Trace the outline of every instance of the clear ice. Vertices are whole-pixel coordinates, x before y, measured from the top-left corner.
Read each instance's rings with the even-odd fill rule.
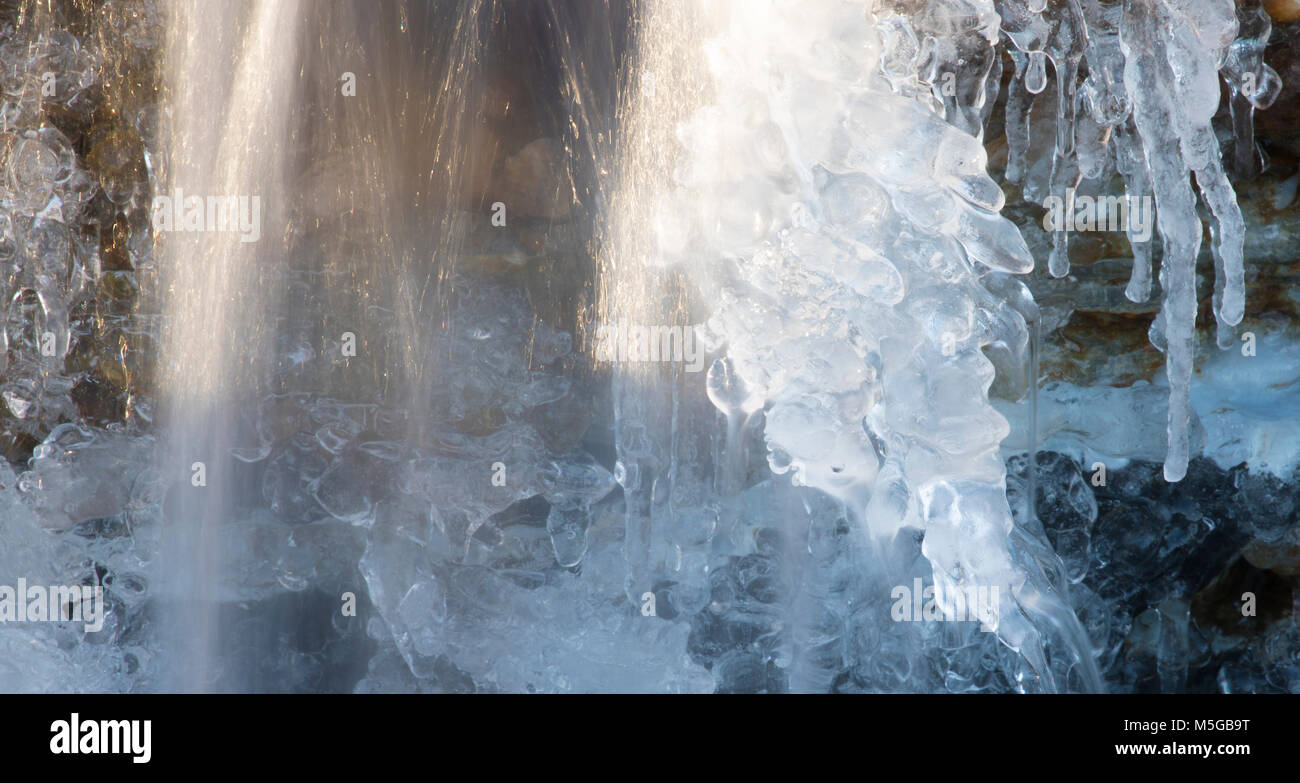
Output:
[[[1167,483],[1207,469],[1196,456],[1240,456],[1231,425],[1211,418],[1231,389],[1193,390],[1197,260],[1208,220],[1217,345],[1231,348],[1246,312],[1245,221],[1229,178],[1255,176],[1266,166],[1252,123],[1282,89],[1264,54],[1272,23],[1258,0],[661,0],[629,13],[615,2],[472,0],[434,9],[417,3],[339,4],[314,18],[300,2],[250,2],[237,12],[198,1],[108,0],[76,30],[37,2],[0,30],[0,268],[4,281],[3,446],[22,462],[0,461],[0,580],[104,586],[108,621],[100,635],[67,623],[0,627],[0,690],[714,691],[1104,691],[1123,649],[1147,655],[1161,689],[1185,689],[1191,652],[1184,566],[1231,529],[1173,529],[1122,504],[1159,489],[1141,465],[1161,459]],[[1160,248],[1130,225],[1129,301],[1164,298],[1149,339],[1165,356],[1168,386],[1096,391],[1057,383],[1038,391],[1039,309],[1024,279],[1040,261],[1054,278],[1070,276],[1070,230],[1054,227],[1046,257],[1036,259],[1008,209],[1008,192],[1036,204],[1104,191],[1115,178],[1131,205],[1154,201]],[[559,120],[498,167],[511,177],[562,168],[519,214],[519,233],[477,230],[489,205],[476,136],[517,116],[492,56],[493,25],[544,52],[552,84]],[[263,195],[268,241],[245,248],[236,235],[160,235],[149,222],[151,197],[174,190]],[[671,326],[708,355],[700,373],[679,362],[601,364],[590,356],[598,327],[614,323]],[[1099,489],[1070,454],[1038,451],[1038,431],[1078,437],[1078,455],[1132,458],[1133,477]],[[1282,653],[1256,667],[1222,668],[1220,690],[1287,687],[1300,676]],[[891,622],[892,590],[930,584],[944,623]],[[353,54],[393,89],[341,104],[334,75]],[[1282,503],[1271,480],[1235,472],[1233,498]],[[992,589],[997,601],[981,624],[958,621],[971,588]],[[985,133],[1000,122],[1006,138],[1005,187],[991,173]],[[1144,611],[1132,583],[1151,559],[1165,568]],[[157,95],[122,76],[153,58],[163,71]],[[232,75],[208,92],[191,86],[217,69]],[[1282,529],[1252,521],[1249,535],[1277,542]],[[1032,420],[1023,443],[1007,440],[1026,408]],[[108,120],[94,106],[107,95],[122,105]],[[341,615],[338,597],[352,595],[361,611]],[[591,278],[560,295],[564,274]],[[1215,135],[1222,102],[1231,134]]]
[[[1151,333],[1152,343],[1166,353],[1169,390],[1165,479],[1177,482],[1185,475],[1189,458],[1190,385],[1195,349],[1196,265],[1203,234],[1196,193],[1210,213],[1216,275],[1214,305],[1220,348],[1235,345],[1235,326],[1243,320],[1245,295],[1243,247],[1245,225],[1225,168],[1224,156],[1210,122],[1220,104],[1221,79],[1228,92],[1233,121],[1232,158],[1238,172],[1254,172],[1259,154],[1253,137],[1252,112],[1270,106],[1281,87],[1278,74],[1261,59],[1272,25],[1261,4],[1206,0],[1107,3],[1083,1],[1054,4],[1002,2],[997,6],[1018,67],[1007,102],[1008,180],[1024,184],[1026,198],[1066,197],[1087,180],[1105,180],[1114,169],[1122,174],[1128,207],[1154,198],[1163,250],[1159,276],[1164,305]],[[1046,182],[1028,172],[1030,111],[1045,86],[1043,62],[1050,61],[1056,78],[1055,138]],[[1151,294],[1151,247],[1135,236],[1132,225],[1127,227],[1135,262],[1126,295],[1137,303]],[[1048,269],[1055,278],[1069,274],[1069,231],[1055,230]]]

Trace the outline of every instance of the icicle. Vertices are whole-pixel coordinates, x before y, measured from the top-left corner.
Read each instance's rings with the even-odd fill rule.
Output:
[[[1182,1],[1153,6],[1138,0],[1128,0],[1124,6],[1124,22],[1120,28],[1120,43],[1125,55],[1125,84],[1133,102],[1135,126],[1141,138],[1159,216],[1164,253],[1160,276],[1164,297],[1162,316],[1170,397],[1168,413],[1168,450],[1163,471],[1168,482],[1181,480],[1189,461],[1190,385],[1195,347],[1195,265],[1201,243],[1202,229],[1188,175],[1195,170],[1198,185],[1219,224],[1217,251],[1223,266],[1223,295],[1218,317],[1229,325],[1240,321],[1243,301],[1240,247],[1244,228],[1235,200],[1218,160],[1218,147],[1209,125],[1218,97],[1217,69],[1226,45],[1237,32],[1232,3]]]
[[[1215,316],[1221,326],[1234,326],[1241,322],[1244,312],[1244,268],[1243,251],[1245,226],[1235,194],[1217,157],[1212,157],[1206,168],[1195,172],[1198,187],[1215,218],[1216,223],[1212,234],[1215,260],[1222,281],[1221,296],[1215,301]],[[1209,141],[1217,153],[1217,145],[1211,132]]]
[[[1073,193],[1083,180],[1104,177],[1110,160],[1109,139],[1114,139],[1114,164],[1124,180],[1126,231],[1135,260],[1125,296],[1136,303],[1150,298],[1152,284],[1150,228],[1156,219],[1149,204],[1154,197],[1164,251],[1160,275],[1164,304],[1150,331],[1151,343],[1166,353],[1170,389],[1169,444],[1165,473],[1171,482],[1182,477],[1189,457],[1190,383],[1195,345],[1195,268],[1203,234],[1196,193],[1209,211],[1216,273],[1214,304],[1219,346],[1230,346],[1244,314],[1244,220],[1226,174],[1211,119],[1219,102],[1219,71],[1228,84],[1234,128],[1233,163],[1238,172],[1254,171],[1258,160],[1252,137],[1252,112],[1271,104],[1281,86],[1277,74],[1261,60],[1272,24],[1257,0],[1235,5],[1227,0],[1174,0],[1154,4],[1139,0],[1127,0],[1121,5],[1104,5],[1098,0],[1068,0],[1039,11],[1037,2],[1002,0],[998,7],[1018,70],[1007,101],[1008,181],[1025,182],[1029,176],[1029,95],[1045,87],[1044,61],[1050,58],[1056,75],[1057,100],[1054,144],[1046,195],[1070,213]],[[1053,226],[1048,271],[1057,278],[1069,274],[1069,220]],[[1042,185],[1026,182],[1026,198],[1042,197]],[[1081,57],[1086,63],[1086,76],[1075,100]]]
[[[1005,129],[1008,146],[1008,157],[1005,175],[1007,181],[1016,184],[1023,184],[1028,170],[1026,159],[1029,145],[1031,97],[1024,82],[1028,59],[1022,52],[1012,50],[1011,54],[1015,69],[1007,94]]]
[[[1133,254],[1133,265],[1131,277],[1125,291],[1126,298],[1134,302],[1146,302],[1151,296],[1152,251],[1150,235],[1142,239],[1131,217],[1134,209],[1150,203],[1151,188],[1147,172],[1148,167],[1131,118],[1118,129],[1115,137],[1116,143],[1117,167],[1123,177],[1125,188],[1125,197],[1130,217],[1125,227]],[[1154,215],[1146,215],[1147,225],[1153,225]]]
[[[1254,141],[1253,126],[1253,114],[1256,109],[1265,109],[1273,103],[1281,89],[1281,81],[1276,72],[1263,61],[1263,53],[1271,33],[1271,19],[1258,0],[1245,0],[1237,4],[1239,35],[1229,48],[1228,56],[1223,66],[1223,76],[1230,93],[1229,106],[1233,127],[1233,169],[1238,176],[1249,177],[1260,171],[1260,158]]]

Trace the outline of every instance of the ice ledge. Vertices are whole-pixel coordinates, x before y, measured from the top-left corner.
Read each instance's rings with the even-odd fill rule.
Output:
[[[1192,452],[1210,459],[1223,469],[1246,463],[1251,473],[1267,473],[1289,480],[1300,463],[1300,342],[1281,334],[1259,334],[1251,356],[1245,345],[1224,351],[1211,351],[1192,380],[1191,398],[1195,419],[1192,426]],[[1099,460],[1109,468],[1125,466],[1131,459],[1163,461],[1166,445],[1165,425],[1168,387],[1162,370],[1153,383],[1139,382],[1127,387],[1079,386],[1063,382],[1047,383],[1039,393],[1038,448],[1059,451],[1082,461],[1086,471]],[[993,404],[1011,423],[1011,434],[1002,442],[1003,455],[1025,451],[1028,445],[1029,401],[1014,403],[994,399]]]

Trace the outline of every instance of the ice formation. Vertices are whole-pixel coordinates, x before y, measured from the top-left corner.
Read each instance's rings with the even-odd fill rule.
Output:
[[[764,433],[771,470],[840,500],[853,524],[886,543],[904,526],[922,527],[940,601],[951,615],[955,595],[972,585],[995,586],[1002,598],[994,625],[1007,644],[1025,655],[1047,689],[1058,687],[1044,657],[1038,622],[1057,623],[1077,649],[1085,688],[1101,685],[1069,607],[1012,561],[1009,539],[1013,526],[1004,491],[1004,467],[996,450],[1008,427],[986,398],[995,369],[980,349],[992,345],[1014,364],[1027,362],[1025,315],[1033,316],[1032,298],[1009,274],[1027,272],[1034,262],[1014,225],[999,216],[1004,194],[987,174],[978,121],[999,27],[991,5],[968,5],[911,17],[891,9],[848,4],[773,3],[729,6],[704,50],[713,101],[685,119],[678,132],[683,152],[670,193],[660,195],[658,265],[694,257],[695,275],[713,309],[705,332],[726,354],[709,373],[710,396],[730,421],[765,407]],[[982,68],[962,67],[956,91],[971,102],[954,105],[950,121],[922,79],[957,73],[958,44],[940,45],[927,25],[940,24]],[[676,28],[680,20],[664,13],[662,23]]]
[[[124,221],[116,233],[85,230],[108,206],[128,205],[140,189],[128,133],[103,124],[90,128],[77,145],[48,118],[55,113],[72,124],[88,122],[106,70],[117,63],[97,37],[79,37],[49,24],[41,8],[31,8],[16,27],[0,22],[0,277],[4,282],[4,363],[0,394],[6,414],[6,448],[23,438],[34,446],[25,465],[0,464],[0,583],[13,587],[20,578],[31,584],[102,586],[105,591],[106,627],[97,635],[73,623],[28,624],[0,629],[5,663],[0,666],[0,689],[11,692],[74,688],[90,692],[129,689],[129,675],[152,655],[147,646],[122,635],[127,615],[139,612],[149,588],[145,565],[156,552],[147,524],[132,533],[133,523],[144,518],[152,496],[146,471],[154,442],[146,432],[149,404],[138,400],[126,422],[107,429],[79,420],[104,374],[128,375],[140,365],[89,346],[92,332],[107,344],[137,333],[128,308],[134,282],[104,264],[103,258],[138,252],[148,240],[126,241]]]
[[[1191,604],[1241,547],[1260,565],[1295,531],[1289,520],[1251,518],[1251,506],[1300,507],[1284,480],[1300,438],[1276,434],[1293,373],[1216,357],[1191,387],[1202,217],[1210,218],[1218,344],[1233,344],[1245,311],[1244,220],[1229,180],[1263,168],[1251,122],[1279,93],[1279,77],[1262,59],[1272,26],[1258,3],[1211,0],[862,0],[670,0],[641,4],[486,0],[441,6],[341,4],[317,20],[298,3],[254,2],[228,13],[197,3],[26,4],[12,26],[0,20],[0,260],[5,300],[0,481],[0,579],[103,586],[108,596],[105,632],[92,635],[69,623],[0,627],[0,690],[823,691],[1244,690],[1298,688],[1294,621],[1279,621],[1260,650],[1234,649],[1221,666],[1191,619]],[[1037,306],[1023,280],[1036,260],[1010,213],[984,145],[1001,118],[1007,143],[1005,179],[1031,203],[1114,191],[1156,202],[1162,248],[1126,225],[1134,257],[1127,298],[1149,299],[1157,260],[1163,308],[1149,336],[1166,355],[1168,388],[1047,386],[1037,398]],[[149,221],[151,197],[175,192],[263,198],[262,237],[163,231]],[[526,112],[500,82],[498,26],[508,30],[562,105],[544,138],[491,136]],[[708,362],[617,362],[586,355],[599,328],[613,324],[695,331]],[[514,145],[500,168],[536,202],[573,196],[552,212],[491,193],[477,158]],[[944,622],[900,622],[891,613],[892,590],[932,584]],[[1070,231],[1058,227],[1043,262],[1054,277],[1069,275]],[[348,67],[385,88],[352,105],[335,80]],[[980,623],[961,622],[962,598],[983,587],[998,598]],[[1249,374],[1282,388],[1258,400],[1235,388]],[[482,218],[497,197],[511,208],[509,230]],[[1087,481],[1093,458],[1114,469],[1110,486]],[[1237,425],[1246,408],[1263,422],[1246,443]],[[219,68],[232,74],[209,91],[191,88]],[[1279,357],[1295,353],[1280,336],[1259,343]],[[598,290],[597,307],[570,306],[588,286]],[[1023,440],[1008,438],[1010,417],[1027,420]],[[995,377],[1009,400],[989,401]],[[993,114],[1004,81],[1005,119]]]
[[[1163,248],[1159,274],[1164,306],[1151,331],[1151,342],[1166,353],[1169,379],[1167,481],[1181,480],[1189,458],[1190,395],[1197,305],[1195,269],[1203,232],[1191,175],[1210,214],[1216,276],[1214,300],[1220,347],[1231,346],[1244,313],[1243,219],[1227,175],[1219,142],[1209,123],[1220,103],[1221,77],[1227,89],[1233,120],[1232,154],[1239,171],[1254,171],[1257,156],[1252,127],[1253,111],[1270,106],[1281,86],[1277,73],[1261,59],[1272,25],[1261,4],[1206,0],[1108,3],[1087,0],[1055,4],[1013,1],[997,3],[1004,33],[1015,49],[1016,72],[1007,101],[1008,181],[1023,183],[1027,199],[1064,198],[1089,181],[1104,183],[1115,170],[1122,174],[1129,209],[1154,196]],[[1046,90],[1045,62],[1050,61],[1056,78],[1055,136],[1046,183],[1028,170],[1030,111],[1034,96]],[[1127,227],[1135,261],[1126,296],[1141,302],[1151,294],[1151,247]],[[1055,277],[1069,274],[1069,233],[1055,230],[1048,269]]]

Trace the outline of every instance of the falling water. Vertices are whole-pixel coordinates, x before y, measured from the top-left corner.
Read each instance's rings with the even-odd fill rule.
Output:
[[[174,614],[168,625],[177,639],[175,688],[209,689],[215,645],[229,632],[215,626],[222,562],[222,526],[232,515],[231,437],[239,405],[256,391],[266,360],[273,314],[280,305],[274,272],[283,257],[287,180],[288,106],[292,105],[300,11],[298,2],[247,2],[237,9],[196,1],[175,4],[170,10],[166,57],[171,114],[164,126],[168,192],[185,194],[174,210],[196,206],[207,219],[208,204],[232,197],[248,204],[252,222],[260,224],[260,236],[233,230],[172,231],[159,237],[161,262],[167,281],[167,330],[162,350],[168,358],[162,397],[169,403],[163,421],[167,438],[161,471],[171,485],[166,508],[169,546],[164,557],[163,589],[170,591]]]
[[[316,402],[345,416],[326,437],[393,437],[367,446],[391,459],[398,453],[439,454],[425,461],[468,456],[460,421],[482,410],[450,399],[449,388],[463,383],[466,397],[482,394],[467,376],[439,375],[438,368],[466,360],[465,348],[490,349],[489,339],[521,340],[538,362],[569,338],[538,324],[520,334],[496,319],[499,303],[481,304],[485,282],[464,283],[470,240],[483,236],[493,202],[517,193],[489,192],[490,175],[540,127],[560,127],[567,142],[588,149],[576,172],[593,164],[603,75],[583,72],[602,59],[566,34],[603,17],[589,14],[580,23],[569,3],[534,5],[505,0],[441,5],[343,3],[322,11],[293,3],[247,2],[235,9],[183,3],[168,13],[167,118],[160,130],[166,194],[257,199],[261,234],[176,231],[158,239],[166,286],[165,409],[168,542],[160,583],[175,610],[168,621],[179,689],[258,688],[246,659],[296,617],[274,617],[263,639],[232,627],[233,604],[250,593],[242,582],[255,557],[271,554],[280,582],[301,590],[315,567],[291,538],[279,549],[254,554],[226,542],[255,532],[262,517],[257,495],[267,496],[273,515],[310,514],[314,504],[351,524],[373,524],[372,477],[358,474],[358,456],[305,488],[313,497],[270,489],[266,477],[278,410]],[[557,66],[570,74],[559,91],[591,107],[559,117],[534,116],[553,109],[540,98],[518,99],[534,80],[507,73],[505,54],[525,46],[564,58]],[[491,510],[451,509],[467,547],[476,529],[515,497],[504,491],[483,502]],[[528,454],[536,437],[511,427],[483,446],[486,467],[510,452]],[[511,201],[513,220],[533,219],[528,203]],[[514,493],[533,484],[527,464],[519,466]],[[561,194],[583,181],[573,172],[551,189]]]

